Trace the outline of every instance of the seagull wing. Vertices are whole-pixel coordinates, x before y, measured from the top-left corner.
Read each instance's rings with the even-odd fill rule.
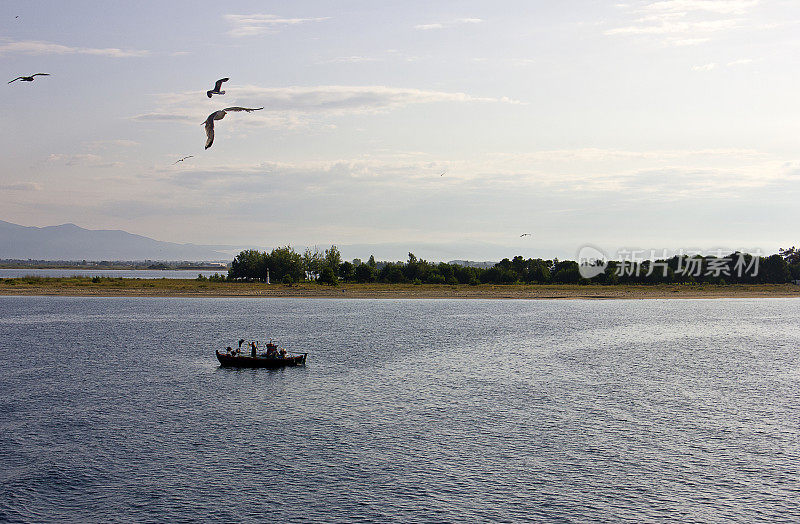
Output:
[[[229,80],[229,78],[225,77],[227,78],[224,78],[217,80],[215,84],[214,91],[219,91],[221,87],[223,82],[225,82]]]
[[[33,76],[31,77],[38,76],[50,76],[50,74],[46,73],[36,73],[30,76]]]
[[[212,146],[214,139],[214,123],[213,114],[205,121],[205,129],[207,137],[205,148],[206,150]]]
[[[20,77],[22,76],[18,77],[8,82],[9,84],[17,80],[23,79],[25,77]]]
[[[248,112],[265,109],[263,107],[259,108],[249,108],[234,106],[236,107],[232,107],[226,108],[222,111],[244,111]]]

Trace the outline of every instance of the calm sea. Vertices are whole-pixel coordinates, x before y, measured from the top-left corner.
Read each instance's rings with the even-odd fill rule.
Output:
[[[0,268],[0,278],[19,278],[28,276],[47,277],[70,277],[74,276],[91,277],[97,276],[115,278],[123,278],[158,279],[162,278],[173,279],[196,279],[199,273],[208,278],[216,273],[227,277],[227,269],[207,270],[125,270],[91,269],[66,269]]]
[[[577,301],[382,300],[0,297],[0,521],[147,522],[238,521],[269,522],[798,522],[800,512],[800,299]],[[276,340],[287,349],[309,353],[307,367],[280,370],[219,369],[213,352],[240,339]]]

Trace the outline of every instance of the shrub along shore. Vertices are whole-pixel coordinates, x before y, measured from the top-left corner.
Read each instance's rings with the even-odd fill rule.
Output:
[[[0,280],[0,295],[106,296],[147,297],[191,296],[196,297],[296,297],[319,298],[402,298],[517,299],[653,299],[676,298],[761,298],[800,297],[800,286],[791,284],[619,284],[613,285],[591,284],[504,284],[433,284],[341,283],[335,286],[311,282],[296,284],[267,284],[260,282],[233,282],[224,280],[136,279],[97,277],[93,278],[79,277],[62,278],[25,277]]]

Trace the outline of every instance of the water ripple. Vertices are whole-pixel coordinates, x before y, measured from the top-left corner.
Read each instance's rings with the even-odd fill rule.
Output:
[[[234,521],[323,522],[788,522],[800,520],[800,418],[798,300],[539,301],[219,299],[136,299],[17,297],[0,299],[0,349],[5,364],[0,373],[0,522]],[[217,367],[212,352],[242,337],[274,338],[287,348],[310,353],[307,367],[279,370],[230,370]]]

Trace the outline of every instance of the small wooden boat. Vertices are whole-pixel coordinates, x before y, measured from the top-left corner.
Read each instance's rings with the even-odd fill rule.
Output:
[[[255,368],[278,368],[288,366],[296,366],[305,365],[307,353],[292,355],[288,354],[283,350],[278,351],[278,347],[271,343],[267,343],[267,353],[257,354],[254,348],[248,356],[237,351],[232,351],[228,348],[229,352],[223,353],[216,349],[216,355],[222,367]]]
[[[216,355],[222,367],[259,368],[278,368],[288,366],[294,366],[305,365],[306,358],[307,354],[295,355],[280,357],[282,356],[256,356],[256,357],[240,355],[233,355],[222,353],[217,350]]]

